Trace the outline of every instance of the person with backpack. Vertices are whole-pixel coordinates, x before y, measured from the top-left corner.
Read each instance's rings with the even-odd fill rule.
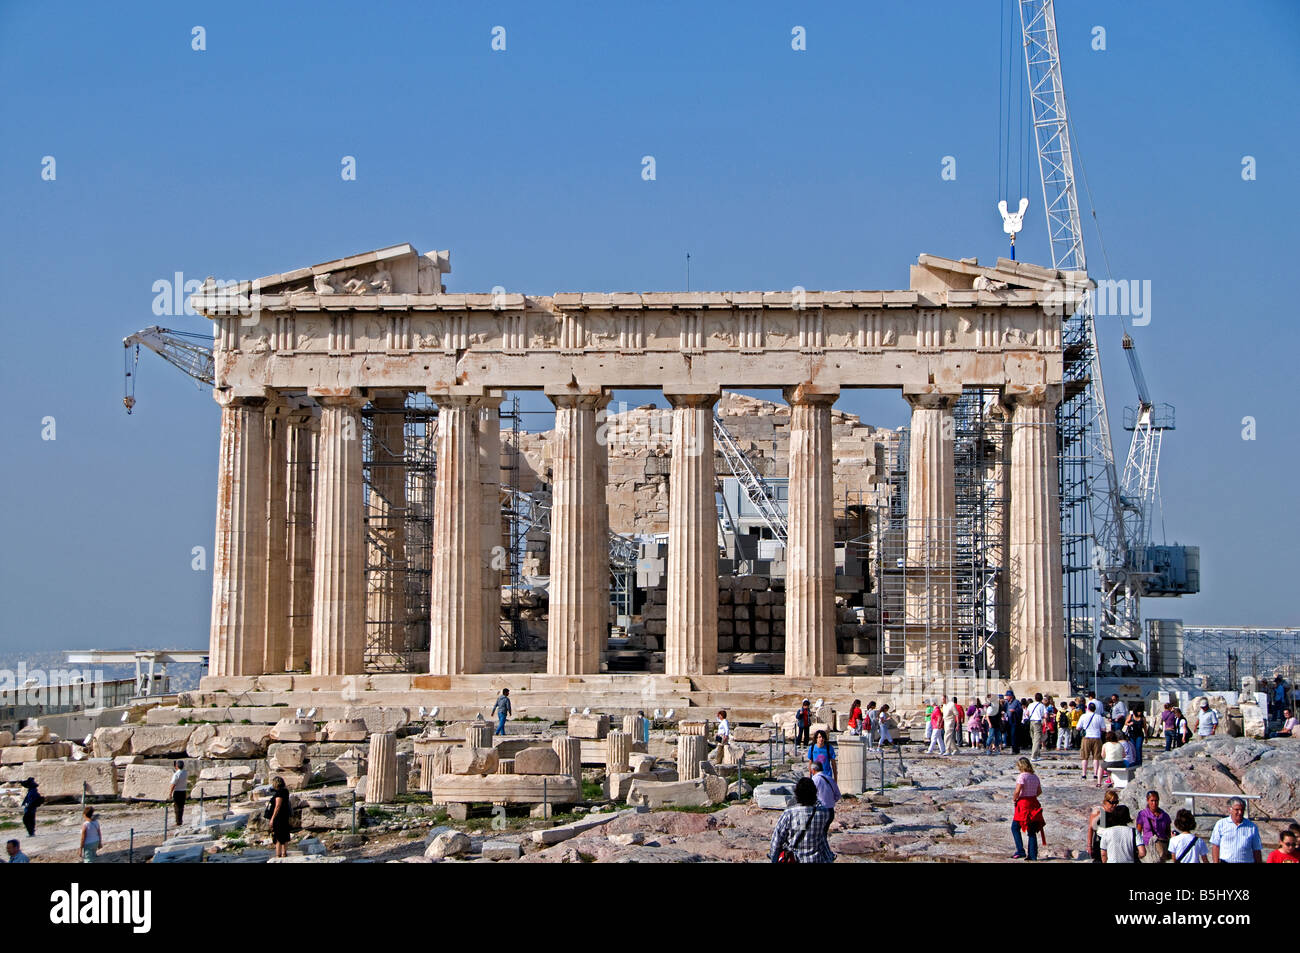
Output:
[[[1082,779],[1086,782],[1089,777],[1089,766],[1092,761],[1096,760],[1096,784],[1101,787],[1102,763],[1102,733],[1106,723],[1105,718],[1096,709],[1096,702],[1089,702],[1085,713],[1079,723],[1079,729],[1082,734],[1080,748]]]
[[[989,724],[987,738],[986,753],[990,754],[1001,751],[1003,740],[1003,710],[1001,697],[989,694],[986,700],[985,714]]]
[[[27,789],[21,804],[23,810],[22,821],[30,838],[36,836],[36,811],[43,804],[45,799],[39,792],[37,783],[34,778],[30,777],[21,782],[23,787]]]
[[[889,723],[891,718],[890,707],[888,704],[884,704],[876,715],[873,716],[873,720],[878,726],[878,746],[883,749],[886,745],[893,746],[893,740],[890,732]],[[874,706],[874,701],[870,704]]]
[[[784,810],[773,831],[769,855],[771,863],[830,863],[835,861],[827,840],[827,831],[830,821],[830,813],[819,804],[816,785],[810,778],[802,777],[795,783],[794,793],[796,804]]]
[[[94,817],[95,813],[94,808],[87,806],[83,813],[84,819],[81,829],[80,843],[79,845],[83,863],[97,863],[97,854],[102,842],[102,834],[99,822]]]
[[[1173,826],[1179,833],[1172,838],[1169,845],[1169,855],[1173,863],[1210,863],[1210,852],[1205,842],[1195,834],[1196,823],[1191,811],[1181,808],[1174,817]]]
[[[1129,807],[1120,803],[1111,810],[1111,825],[1100,832],[1102,863],[1136,863],[1145,855],[1146,849],[1140,843],[1137,830],[1132,826],[1132,819]]]

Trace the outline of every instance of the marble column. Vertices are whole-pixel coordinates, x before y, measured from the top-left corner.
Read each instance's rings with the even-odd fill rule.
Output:
[[[1064,632],[1059,500],[1055,411],[1061,395],[1059,387],[1049,387],[1043,392],[1010,396],[1011,426],[1009,531],[1010,619],[1010,678],[1036,681],[1064,681],[1069,677]]]
[[[633,739],[631,735],[619,730],[611,730],[606,737],[606,773],[619,772],[627,772],[629,768],[629,760],[632,748]]]
[[[601,653],[607,630],[602,627],[607,614],[608,572],[602,578],[594,549],[607,547],[607,534],[603,534],[597,506],[604,503],[604,490],[597,485],[596,413],[608,398],[599,394],[551,394],[557,412],[554,431],[552,503],[550,522],[551,534],[547,674],[598,674]]]
[[[286,561],[288,570],[287,598],[288,602],[289,639],[285,664],[289,671],[305,671],[309,668],[311,653],[313,589],[313,482],[318,422],[310,413],[301,413],[290,418],[287,433],[287,514],[288,524]]]
[[[908,494],[904,671],[908,677],[931,676],[951,670],[956,663],[953,596],[954,576],[953,570],[956,510],[954,449],[955,423],[953,413],[959,394],[909,394],[905,396],[912,409],[908,463]]]
[[[314,504],[316,537],[314,548],[311,671],[312,675],[337,675],[360,674],[364,671],[365,629],[365,547],[361,409],[366,400],[358,394],[316,396],[321,408]]]
[[[466,725],[466,737],[465,746],[469,748],[492,748],[492,726],[488,721],[479,720]]]
[[[718,559],[713,430],[713,410],[718,394],[698,395],[666,394],[673,408],[669,488],[669,531],[667,578],[667,616],[665,642],[665,675],[712,675],[717,673],[718,619]]]
[[[437,471],[434,492],[432,555],[430,670],[435,675],[472,674],[480,672],[484,637],[482,618],[483,596],[482,508],[479,463],[479,396],[433,394],[439,408],[436,449]]]
[[[265,415],[266,459],[266,604],[262,650],[261,671],[265,673],[285,672],[289,651],[290,631],[288,521],[287,513],[288,491],[287,481],[288,408],[282,404],[267,408]]]
[[[504,394],[496,392],[480,399],[479,440],[479,476],[482,513],[481,522],[483,563],[482,600],[483,653],[501,652],[501,588],[504,570],[507,566],[503,543],[503,527],[501,511],[501,465],[500,406]]]
[[[380,655],[398,655],[406,650],[407,613],[406,608],[406,549],[405,530],[407,513],[405,455],[405,393],[377,395],[372,400],[372,443],[368,508],[367,545],[373,549],[367,589],[367,626],[371,636],[368,640]]]
[[[380,732],[371,735],[370,740],[367,767],[367,782],[365,800],[367,804],[377,804],[392,803],[398,792],[398,761],[396,747],[396,735],[392,732]]]
[[[264,624],[266,600],[266,476],[265,399],[233,397],[220,390],[214,395],[222,407],[215,545],[213,557],[213,595],[210,637],[209,674],[215,677],[260,674],[262,655],[261,630]]]
[[[566,735],[552,739],[552,747],[559,757],[560,761],[559,773],[570,775],[581,784],[582,777],[581,752],[581,740]]]
[[[837,660],[835,629],[834,574],[833,451],[831,429],[831,408],[839,393],[813,393],[801,387],[788,389],[785,396],[791,407],[787,552],[785,674],[792,677],[835,676]]]
[[[678,736],[677,753],[678,780],[692,780],[700,777],[700,763],[708,759],[708,741],[701,735],[687,735],[683,734]]]

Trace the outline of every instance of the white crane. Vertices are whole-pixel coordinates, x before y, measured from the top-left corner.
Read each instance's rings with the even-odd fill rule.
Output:
[[[155,353],[196,380],[200,384],[212,384],[215,376],[213,350],[211,336],[151,326],[123,339],[125,354],[125,391],[123,401],[128,414],[132,412],[135,402],[135,374],[139,359],[139,352],[142,345]]]

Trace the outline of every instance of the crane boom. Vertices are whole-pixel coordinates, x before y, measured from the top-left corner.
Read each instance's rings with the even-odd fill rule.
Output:
[[[213,385],[215,373],[213,347],[209,335],[178,331],[152,325],[123,339],[125,354],[125,392],[123,401],[129,415],[135,405],[134,382],[140,346],[146,347],[201,384]]]

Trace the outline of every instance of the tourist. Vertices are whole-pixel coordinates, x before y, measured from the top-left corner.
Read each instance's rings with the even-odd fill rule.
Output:
[[[1179,707],[1176,706],[1174,710],[1177,717],[1177,724],[1178,746],[1180,747],[1188,743],[1191,736],[1189,723]]]
[[[505,735],[505,724],[508,715],[512,713],[512,705],[509,695],[509,689],[504,687],[496,700],[490,714],[497,714],[497,724],[495,735]]]
[[[99,822],[94,818],[95,812],[93,807],[87,806],[84,810],[83,815],[85,819],[81,827],[81,833],[79,846],[83,863],[95,863],[97,859],[97,854],[102,842],[102,835]]]
[[[807,759],[810,763],[820,763],[833,781],[837,778],[836,752],[834,748],[829,741],[827,732],[823,729],[818,729],[814,735]]]
[[[1056,743],[1058,719],[1058,710],[1050,696],[1044,696],[1044,702],[1046,713],[1043,722],[1043,747],[1050,749],[1056,747]]]
[[[718,724],[715,736],[715,742],[719,745],[724,746],[729,745],[732,731],[725,709],[717,711]]]
[[[873,733],[878,733],[878,724],[880,717],[880,712],[875,711],[877,703],[874,700],[868,703],[863,715],[863,733],[866,740],[867,747],[871,747],[872,743]]]
[[[1147,862],[1162,863],[1167,860],[1171,836],[1172,821],[1169,815],[1159,805],[1159,794],[1154,789],[1146,792],[1146,806],[1138,813],[1136,825],[1144,846]]]
[[[23,811],[22,820],[29,836],[33,838],[36,834],[36,812],[40,805],[44,802],[44,798],[39,792],[37,783],[34,778],[29,777],[20,783],[27,789],[21,804]]]
[[[1197,737],[1206,738],[1213,736],[1219,722],[1219,717],[1216,711],[1209,706],[1208,700],[1202,699],[1200,705],[1200,713],[1197,717]]]
[[[814,781],[809,778],[799,778],[795,785],[794,792],[796,804],[784,810],[775,827],[772,837],[769,856],[772,863],[829,863],[835,861],[827,840],[827,831],[830,821],[828,813],[818,802],[818,793]]]
[[[20,842],[16,839],[8,839],[6,846],[6,850],[8,857],[8,863],[30,863],[30,858],[20,850]]]
[[[835,781],[824,771],[821,762],[813,762],[810,767],[811,777],[816,787],[818,795],[818,803],[829,811],[828,829],[834,819],[835,807],[841,795]]]
[[[1131,736],[1127,733],[1121,733],[1118,738],[1124,753],[1124,758],[1126,766],[1131,768],[1135,766],[1137,757],[1137,749]]]
[[[893,742],[889,727],[890,716],[890,706],[887,704],[882,705],[879,714],[873,719],[878,723],[879,727],[878,743],[881,748],[887,745],[892,746]]]
[[[960,703],[956,696],[953,697],[953,703],[955,710],[955,728],[954,743],[948,745],[951,752],[956,748],[964,746],[963,735],[963,730],[965,725],[966,713],[965,709]]]
[[[1288,708],[1283,710],[1283,727],[1277,731],[1277,736],[1286,737],[1300,737],[1300,722],[1295,718],[1291,709]]]
[[[1169,855],[1175,863],[1210,863],[1210,852],[1204,841],[1194,833],[1196,823],[1192,813],[1186,809],[1180,809],[1175,815],[1173,825],[1179,833],[1170,840]]]
[[[1089,765],[1095,759],[1097,783],[1100,787],[1102,748],[1102,730],[1104,726],[1104,718],[1096,709],[1096,701],[1088,703],[1087,710],[1082,716],[1078,727],[1081,734],[1081,742],[1080,746],[1082,778],[1086,782],[1089,777]]]
[[[990,694],[986,700],[986,716],[989,722],[988,739],[988,753],[1000,752],[1003,744],[1003,732],[1004,728],[1003,717],[1004,708],[1000,697]]]
[[[945,695],[945,700],[942,711],[943,721],[943,747],[949,755],[957,753],[958,739],[957,735],[960,722],[960,711],[955,699],[948,699]]]
[[[1271,852],[1265,862],[1270,863],[1300,863],[1300,852],[1297,848],[1297,836],[1291,829],[1284,829],[1279,835],[1279,847]]]
[[[1086,831],[1086,845],[1093,862],[1101,863],[1101,849],[1100,832],[1111,826],[1114,810],[1119,804],[1119,793],[1112,789],[1105,792],[1100,806],[1092,809],[1089,816]]]
[[[178,826],[182,824],[184,808],[187,798],[188,774],[182,761],[178,760],[173,763],[175,769],[170,781],[168,796],[173,801],[175,822]]]
[[[1097,782],[1100,787],[1103,782],[1103,768],[1106,774],[1112,771],[1127,768],[1128,764],[1124,747],[1116,733],[1112,730],[1107,732],[1101,750],[1101,761],[1099,765]],[[1113,779],[1106,777],[1105,784],[1113,783]]]
[[[1287,684],[1281,674],[1275,676],[1275,682],[1270,693],[1270,714],[1275,716],[1277,711],[1282,709],[1285,704]]]
[[[1125,730],[1134,747],[1135,755],[1132,766],[1137,767],[1141,766],[1143,745],[1148,727],[1143,704],[1139,702],[1134,704],[1125,721]]]
[[[810,730],[813,716],[810,707],[811,703],[809,699],[803,699],[801,707],[797,711],[795,717],[796,733],[795,746],[802,746],[808,743]]]
[[[927,754],[933,753],[936,743],[939,747],[939,755],[946,755],[946,750],[944,746],[943,711],[942,706],[933,706],[930,713],[927,734],[929,741]],[[946,695],[943,700],[946,704]]]
[[[1178,714],[1172,703],[1165,702],[1160,717],[1160,722],[1164,734],[1165,746],[1164,750],[1168,752],[1173,749],[1177,736]]]
[[[1125,703],[1121,700],[1117,694],[1112,694],[1109,701],[1110,707],[1110,717],[1113,731],[1114,730],[1118,736],[1123,730],[1128,713],[1128,709]]]
[[[267,816],[270,824],[276,857],[286,857],[288,844],[290,837],[290,798],[288,789],[282,777],[274,776],[272,780],[271,802],[266,809],[270,812]]]
[[[1119,804],[1111,811],[1111,825],[1103,830],[1100,835],[1101,863],[1136,863],[1145,853],[1145,849],[1139,844],[1137,831],[1131,825],[1131,814],[1127,805]]]
[[[1008,739],[1012,754],[1016,755],[1020,753],[1021,738],[1020,733],[1023,716],[1023,707],[1012,691],[1008,690],[1005,694],[1006,702],[1006,712],[1004,722]]]
[[[862,730],[864,717],[860,699],[855,699],[851,703],[847,725],[848,733],[853,736],[858,736],[862,734]]]
[[[1084,712],[1081,702],[1077,700],[1072,700],[1070,704],[1070,722],[1069,747],[1076,749],[1080,746],[1082,734],[1079,728],[1079,723],[1083,716]]]
[[[970,746],[977,749],[982,746],[986,729],[985,724],[984,711],[978,699],[974,699],[969,709],[969,714],[967,720],[967,730]]]
[[[1028,725],[1031,741],[1031,761],[1038,761],[1042,750],[1044,730],[1044,723],[1047,716],[1047,711],[1041,692],[1036,692],[1032,702],[1025,708],[1024,719]]]
[[[1046,846],[1045,823],[1039,799],[1042,789],[1041,783],[1029,759],[1022,757],[1017,760],[1018,776],[1013,794],[1014,812],[1011,828],[1015,850],[1012,858],[1024,858],[1030,861],[1036,861],[1038,856],[1038,837],[1041,833],[1043,845]],[[1022,831],[1028,836],[1027,850],[1022,838]]]
[[[932,744],[933,724],[933,714],[936,707],[930,703],[930,699],[922,699],[925,706],[925,740],[927,744]]]
[[[1239,797],[1229,798],[1229,814],[1215,823],[1210,840],[1211,850],[1211,863],[1261,863],[1262,843],[1257,826],[1245,816],[1245,801]]]

